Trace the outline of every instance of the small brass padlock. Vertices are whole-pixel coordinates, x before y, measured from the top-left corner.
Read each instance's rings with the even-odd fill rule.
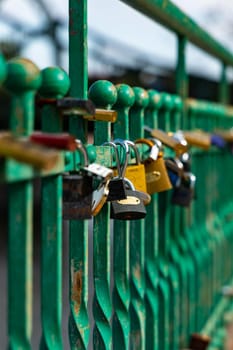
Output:
[[[152,194],[158,192],[166,191],[172,188],[172,185],[169,178],[163,157],[163,153],[157,144],[154,139],[140,139],[135,142],[138,143],[142,143],[148,145],[151,149],[150,155],[144,162],[146,177],[147,193]],[[155,147],[156,151],[153,151]]]

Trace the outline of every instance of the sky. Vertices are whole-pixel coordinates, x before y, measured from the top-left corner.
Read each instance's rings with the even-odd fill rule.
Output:
[[[160,64],[174,67],[176,58],[176,39],[175,35],[137,12],[118,0],[88,0],[88,24],[90,28],[98,31],[99,33],[108,34],[110,38],[115,39],[140,51],[151,57]],[[225,3],[216,15],[208,18],[207,14],[215,7],[219,8],[219,2],[216,0],[174,0],[173,2],[200,24],[201,26],[223,42],[226,46],[230,45],[229,35],[226,23],[233,16],[233,2],[230,0],[222,0],[221,4]],[[0,0],[0,14],[9,13],[18,20],[24,23],[31,28],[37,28],[44,21],[43,14],[40,10],[36,0],[20,0],[20,11],[15,11],[19,6],[19,0]],[[220,73],[220,65],[216,60],[204,54],[199,50],[189,45],[187,52],[187,63],[188,71],[193,73],[202,71],[202,74],[217,79]],[[41,68],[53,64],[51,49],[45,39],[31,41],[24,49],[23,55],[31,59]],[[67,19],[68,7],[68,0],[43,0],[48,2],[53,17],[57,16],[58,18]],[[13,35],[6,26],[2,26],[0,20],[0,37]],[[89,65],[90,71],[98,69],[98,65],[95,61],[90,60]],[[67,70],[67,53],[65,53],[63,59],[63,66]],[[60,34],[67,42],[67,27]],[[17,38],[17,33],[14,32],[14,37]],[[233,42],[231,46],[233,51]]]

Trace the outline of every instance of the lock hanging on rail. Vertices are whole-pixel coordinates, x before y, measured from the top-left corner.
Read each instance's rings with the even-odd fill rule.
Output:
[[[74,171],[63,175],[63,220],[77,220],[90,219],[92,216],[92,204],[93,182],[93,176],[82,169],[78,171]],[[80,140],[76,140],[76,144],[78,149],[82,152],[84,160],[84,165],[87,166],[88,164],[88,158],[86,150]]]
[[[146,215],[146,211],[144,203],[148,204],[150,200],[150,196],[146,193],[142,191],[137,191],[131,181],[125,177],[126,169],[128,164],[129,152],[129,145],[128,141],[116,140],[114,142],[124,147],[125,153],[125,162],[121,170],[120,176],[124,179],[124,181],[126,188],[126,199],[118,200],[111,202],[111,212],[110,216],[112,219],[125,220],[136,220],[144,218]]]
[[[135,141],[136,144],[140,143],[148,145],[150,148],[150,154],[148,158],[144,162],[145,169],[146,175],[146,179],[147,193],[151,194],[159,192],[166,191],[172,188],[172,184],[171,184],[165,164],[163,157],[162,146],[161,141],[154,139],[139,139]]]
[[[190,157],[189,153],[184,153],[180,158],[180,160],[182,164],[182,171],[181,175],[174,188],[171,200],[172,204],[173,204],[185,207],[189,207],[194,197],[195,192],[196,176],[191,172],[191,168]]]
[[[123,141],[128,144],[129,148],[130,147],[134,150],[134,154],[136,159],[136,164],[127,164],[124,176],[132,182],[135,189],[146,193],[147,191],[146,180],[146,176],[144,164],[142,164],[140,157],[139,152],[134,142],[127,140]]]
[[[109,145],[113,147],[115,152],[115,158],[117,169],[117,171],[118,175],[113,177],[109,182],[108,186],[109,192],[108,191],[107,201],[112,201],[126,199],[126,192],[125,183],[123,178],[121,175],[121,171],[119,155],[118,151],[117,146],[114,142],[110,141],[106,142],[102,145]]]

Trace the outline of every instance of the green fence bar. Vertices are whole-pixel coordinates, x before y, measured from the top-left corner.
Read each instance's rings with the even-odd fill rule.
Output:
[[[71,312],[69,324],[69,333],[71,349],[87,349],[89,341],[90,327],[87,310],[88,296],[88,224],[87,220],[81,221],[72,221],[70,223],[70,298]],[[87,93],[88,74],[87,71],[87,1],[78,2],[73,0],[69,0],[69,74],[71,82],[70,93],[70,97],[83,98],[87,98]],[[87,122],[84,122],[81,116],[72,116],[69,117],[69,127],[70,133],[85,143],[86,139]]]
[[[145,239],[145,298],[146,316],[145,325],[146,329],[145,333],[146,341],[146,350],[155,349],[153,350],[158,350],[158,339],[159,335],[158,330],[158,293],[157,289],[158,285],[158,213],[158,205],[157,194],[153,194],[150,203],[147,208],[147,215],[145,221],[145,232],[146,230]],[[145,112],[145,124],[152,128],[157,128],[158,122],[158,111],[160,104],[160,94],[154,90],[148,90],[149,102]]]
[[[145,220],[133,220],[130,224],[130,288],[131,292],[130,309],[130,348],[136,350],[145,349],[145,305],[144,301],[145,285],[144,269],[145,241],[146,228],[145,225]],[[135,140],[144,137],[144,132],[143,128],[144,122],[144,110],[147,106],[149,101],[148,93],[143,89],[135,86],[133,89],[135,96],[135,101],[133,105],[130,109],[129,118],[129,122],[130,140]]]
[[[33,238],[32,233],[33,215],[33,189],[31,181],[24,181],[9,185],[9,206],[8,229],[8,323],[9,349],[31,349],[30,345],[32,328],[32,256]],[[31,61],[23,59],[16,59],[8,62],[8,75],[5,84],[6,88],[12,93],[12,106],[10,118],[10,123],[12,132],[17,135],[27,136],[33,130],[34,114],[34,97],[35,91],[39,88],[41,81],[40,71]]]
[[[61,322],[62,316],[61,312],[62,308],[62,175],[48,176],[42,180],[41,203],[42,201],[41,212],[42,224],[41,265],[41,304],[42,326],[42,335],[40,349],[63,349],[61,326]],[[45,98],[61,98],[67,93],[70,83],[67,74],[62,70],[55,67],[47,68],[42,71],[42,85],[39,91],[40,95]],[[45,104],[42,109],[41,113],[42,123],[42,131],[52,133],[57,133],[62,132],[62,117],[57,111],[55,106]]]
[[[159,279],[158,283],[159,303],[159,315],[158,319],[159,329],[159,349],[169,350],[170,310],[171,306],[170,297],[171,292],[170,277],[171,270],[169,265],[168,256],[168,251],[170,243],[170,195],[169,190],[165,192],[159,193],[158,200],[159,222],[159,236],[158,240],[159,246]],[[167,94],[163,94],[161,97],[162,101],[158,117],[158,128],[168,131],[170,130],[170,111],[172,107],[172,101],[171,97]]]
[[[168,29],[187,38],[189,42],[193,43],[193,44],[202,49],[207,53],[217,58],[224,63],[229,66],[233,66],[233,56],[231,52],[224,47],[199,26],[189,17],[175,5],[171,1],[157,0],[120,0],[123,2],[131,6],[136,10],[152,19],[153,20],[160,23]]]
[[[111,243],[110,210],[110,204],[105,204],[100,213],[94,218],[93,227],[93,259],[94,289],[93,312],[95,322],[93,338],[93,345],[95,349],[112,349],[112,336],[111,325],[112,309],[110,283],[111,269],[110,261]],[[89,88],[89,96],[96,106],[96,107],[108,110],[117,101],[117,91],[113,84],[107,81],[97,81]],[[95,123],[94,130],[94,141],[95,145],[100,145],[111,140],[111,123],[99,121]]]
[[[114,309],[113,318],[113,350],[119,350],[128,349],[129,345],[130,329],[129,307],[130,301],[129,272],[130,255],[129,246],[129,221],[114,221],[113,236],[113,272],[114,276],[113,297],[113,305]],[[113,108],[117,110],[118,116],[117,120],[113,128],[113,138],[129,139],[129,108],[133,105],[135,98],[133,90],[127,84],[121,84],[116,86],[118,96],[117,101]]]

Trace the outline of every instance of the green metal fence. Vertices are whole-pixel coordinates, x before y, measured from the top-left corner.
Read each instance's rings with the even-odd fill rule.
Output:
[[[87,1],[69,1],[69,76],[60,68],[48,68],[41,71],[30,61],[17,58],[7,63],[0,57],[0,80],[5,88],[11,95],[11,110],[9,118],[9,133],[0,133],[0,179],[8,188],[8,349],[31,349],[32,322],[33,210],[33,179],[38,178],[41,183],[41,277],[41,333],[40,349],[60,349],[67,348],[62,339],[62,276],[69,273],[70,285],[69,299],[70,315],[67,327],[71,349],[145,349],[149,350],[208,349],[224,349],[225,336],[223,322],[225,312],[233,309],[232,299],[221,292],[223,286],[232,284],[233,274],[233,208],[232,193],[233,183],[230,146],[222,148],[212,146],[207,150],[191,146],[192,170],[196,177],[195,198],[187,209],[171,204],[172,190],[151,194],[151,203],[146,206],[147,214],[143,220],[110,220],[110,203],[106,203],[92,220],[69,220],[69,270],[62,272],[62,199],[64,176],[68,172],[78,172],[84,165],[83,153],[65,145],[62,150],[51,150],[48,146],[40,148],[28,140],[34,131],[35,93],[40,106],[41,130],[51,134],[63,133],[68,122],[69,133],[83,142],[89,161],[112,168],[116,165],[113,148],[103,143],[116,139],[135,140],[150,136],[143,126],[168,132],[200,129],[211,135],[215,129],[229,130],[232,126],[233,110],[222,104],[188,99],[188,86],[185,62],[185,48],[188,40],[219,60],[222,67],[222,75],[220,79],[220,103],[227,103],[227,91],[226,68],[233,65],[233,55],[212,38],[169,1],[149,0],[123,1],[173,31],[178,43],[177,58],[177,94],[169,94],[121,84],[116,86],[106,81],[97,82],[88,89],[87,46]],[[94,143],[88,142],[87,125],[87,109],[92,107],[91,100],[96,108],[94,122]],[[164,157],[174,157],[176,153],[165,146]],[[58,104],[67,95],[80,100],[66,100],[62,108]],[[141,157],[145,157],[146,148],[138,146]],[[93,260],[93,275],[87,265]],[[115,116],[114,110],[118,114],[115,122],[108,121]],[[93,252],[90,248],[88,239],[91,235]],[[133,150],[130,164],[135,162]],[[89,287],[94,287],[93,299]]]

